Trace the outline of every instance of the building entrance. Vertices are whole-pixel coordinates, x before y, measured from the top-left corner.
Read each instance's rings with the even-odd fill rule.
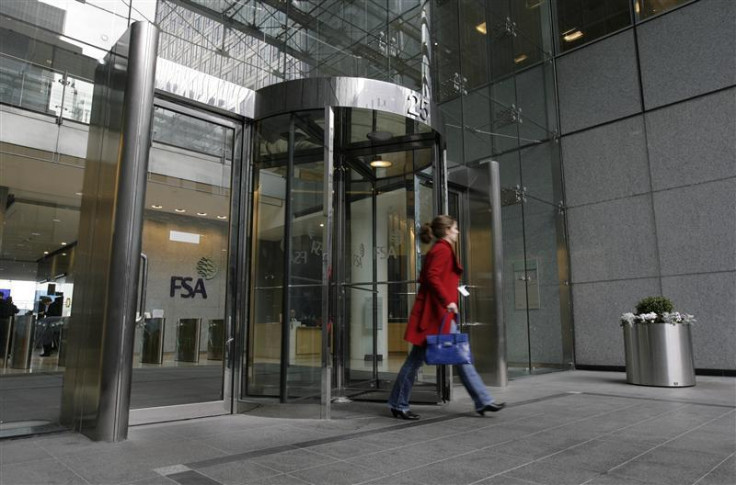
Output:
[[[409,348],[402,338],[415,293],[421,253],[426,251],[415,236],[417,226],[433,217],[444,205],[440,136],[431,126],[431,107],[417,94],[394,85],[374,81],[338,78],[295,82],[263,89],[257,98],[254,138],[251,286],[241,397],[271,396],[283,402],[297,400],[320,402],[323,415],[329,413],[329,402],[348,399],[383,399]],[[415,398],[436,402],[440,398],[436,368],[422,373],[428,392],[419,385]],[[301,92],[296,107],[311,108],[310,99],[327,106],[317,109],[290,109],[283,89]],[[286,99],[277,107],[271,99]],[[371,104],[383,109],[364,107]]]

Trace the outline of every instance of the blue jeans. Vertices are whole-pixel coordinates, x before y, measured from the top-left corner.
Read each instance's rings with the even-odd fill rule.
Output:
[[[418,371],[424,362],[426,347],[414,346],[398,374],[388,401],[388,407],[402,411],[409,411],[409,400],[412,388]],[[472,364],[454,366],[454,367],[462,383],[473,400],[476,411],[480,410],[486,405],[494,401],[480,377]]]

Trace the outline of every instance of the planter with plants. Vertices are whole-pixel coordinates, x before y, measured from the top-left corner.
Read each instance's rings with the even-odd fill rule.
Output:
[[[626,361],[627,382],[631,384],[664,387],[687,387],[695,385],[695,377],[692,346],[691,327],[695,320],[693,316],[685,313],[676,312],[671,301],[663,297],[649,297],[641,300],[636,307],[636,313],[624,313],[621,317],[621,325],[623,329]]]

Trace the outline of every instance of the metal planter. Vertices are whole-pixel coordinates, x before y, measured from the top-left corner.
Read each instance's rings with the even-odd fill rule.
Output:
[[[653,323],[639,324],[635,323],[631,325],[623,325],[626,362],[627,382],[631,384],[648,386],[667,387],[689,387],[695,385],[695,377],[691,333],[691,325],[686,324]]]

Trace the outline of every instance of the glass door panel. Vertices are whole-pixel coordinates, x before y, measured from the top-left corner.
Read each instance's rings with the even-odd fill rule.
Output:
[[[415,236],[415,229],[419,219],[429,221],[433,218],[434,192],[432,188],[431,149],[382,152],[381,159],[392,161],[391,167],[376,169],[367,164],[356,163],[349,169],[346,183],[347,219],[346,245],[349,255],[346,259],[347,271],[347,301],[346,316],[349,333],[349,353],[346,357],[346,369],[349,394],[365,399],[382,400],[412,347],[403,338],[416,291],[419,266],[416,256],[427,252],[430,246],[420,244]],[[418,374],[418,385],[413,396],[414,401],[437,402],[436,367],[425,366]]]
[[[285,269],[284,250],[284,230],[286,226],[286,207],[289,129],[290,114],[267,119],[256,124],[255,133],[254,188],[253,235],[251,264],[251,311],[248,328],[247,353],[246,391],[249,395],[280,396],[283,313],[283,293]]]
[[[286,337],[289,350],[286,378],[287,398],[301,398],[321,395],[322,333],[324,324],[322,313],[323,233],[327,221],[323,211],[324,179],[323,143],[324,135],[324,110],[294,113],[291,130],[293,143],[293,168],[290,174],[288,216],[287,220],[289,238],[288,299],[286,303],[288,310],[288,331]]]
[[[564,343],[566,341],[560,313],[560,286],[558,269],[556,235],[560,214],[557,206],[530,197],[526,198],[524,220],[524,230],[526,237],[526,257],[523,274],[527,295],[526,303],[529,321],[530,355],[532,373],[540,373],[569,368],[571,364]]]
[[[154,109],[153,128],[142,235],[143,278],[141,302],[145,304],[136,329],[131,397],[131,409],[135,409],[222,400],[223,396],[223,377],[226,333],[229,248],[232,166],[237,159],[235,147],[242,140],[242,124],[159,99]]]
[[[284,401],[324,396],[325,362],[332,363],[332,394],[337,399],[369,394],[379,388],[384,393],[401,366],[410,346],[402,339],[416,290],[418,271],[417,256],[421,249],[414,238],[417,217],[430,222],[437,206],[433,177],[436,135],[413,120],[367,109],[335,109],[334,160],[324,160],[325,110],[298,111],[257,121],[255,131],[253,236],[251,266],[252,284],[244,396],[273,396]],[[427,402],[437,402],[436,368],[423,369],[415,398]],[[329,229],[324,204],[328,183],[334,187],[334,222]],[[329,271],[333,295],[328,316],[324,312],[324,275]],[[332,232],[332,254],[325,254],[325,235]],[[330,176],[325,163],[333,163],[333,181],[325,178]]]
[[[248,337],[248,364],[246,394],[278,397],[283,400],[319,396],[321,391],[322,336],[325,320],[322,314],[323,237],[326,221],[323,209],[324,181],[323,141],[324,137],[324,110],[298,112],[266,119],[256,124],[256,136],[254,170],[254,189],[253,239],[251,313]]]

